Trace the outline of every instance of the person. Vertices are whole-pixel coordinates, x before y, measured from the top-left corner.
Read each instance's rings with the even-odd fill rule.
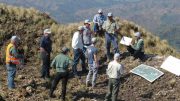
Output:
[[[85,54],[83,52],[83,47],[82,36],[84,29],[84,27],[83,26],[79,26],[78,29],[78,31],[74,33],[72,40],[72,46],[74,55],[73,66],[72,67],[74,76],[79,78],[80,76],[77,71],[77,65],[79,61],[80,58],[81,60],[82,72],[87,72],[87,70],[85,66]]]
[[[90,82],[90,78],[93,73],[92,81],[91,84],[92,84],[92,88],[94,88],[96,84],[96,80],[98,71],[99,63],[98,64],[97,54],[98,50],[95,46],[97,41],[96,38],[92,38],[92,45],[88,46],[87,49],[88,62],[89,70],[86,80],[86,86],[88,87]]]
[[[94,31],[96,35],[99,34],[103,33],[102,28],[102,26],[104,22],[106,19],[106,18],[103,13],[102,9],[99,9],[98,12],[99,13],[95,15],[93,19],[94,25]]]
[[[119,58],[120,60],[120,55],[119,53],[115,53],[114,58],[114,60],[109,63],[108,66],[107,70],[107,74],[109,78],[108,87],[108,92],[105,97],[105,101],[117,101],[117,97],[119,90],[120,81],[120,77],[121,77],[124,71],[124,66],[119,63],[118,62]]]
[[[51,64],[51,67],[55,67],[56,68],[56,72],[57,72],[55,77],[53,81],[52,80],[52,84],[50,90],[49,96],[52,97],[56,97],[53,94],[53,93],[56,88],[58,83],[59,83],[60,79],[62,79],[62,87],[61,94],[60,98],[64,101],[65,101],[66,91],[67,81],[68,83],[69,68],[68,68],[70,64],[71,66],[72,62],[72,61],[67,55],[69,51],[70,50],[66,47],[64,47],[61,49],[61,53],[54,58]]]
[[[134,34],[135,38],[135,44],[129,44],[131,45],[127,47],[128,52],[133,55],[134,59],[137,59],[138,58],[142,60],[144,56],[144,42],[141,36],[141,33],[137,31],[136,30]]]
[[[114,53],[119,53],[118,44],[118,38],[117,33],[119,30],[119,26],[115,20],[113,19],[113,15],[112,13],[108,13],[108,18],[104,23],[102,27],[105,31],[105,40],[106,50],[107,62],[109,62],[111,58],[110,55],[110,51],[111,43],[113,44],[114,48]]]
[[[12,36],[11,39],[11,41],[8,45],[6,51],[6,65],[8,73],[7,79],[8,83],[8,89],[10,89],[10,90],[15,88],[14,77],[15,79],[16,71],[16,65],[20,65],[20,59],[22,58],[21,53],[20,55],[18,51],[17,47],[18,49],[18,44],[20,40],[20,38],[16,36]]]
[[[82,39],[83,37],[83,45],[86,47],[91,45],[92,34],[93,34],[90,27],[90,19],[89,21],[88,19],[84,21],[84,29],[82,37],[83,35]]]
[[[49,72],[50,64],[50,54],[52,50],[52,42],[50,37],[51,31],[50,29],[46,29],[44,30],[44,34],[41,38],[40,43],[40,51],[42,63],[41,76],[41,78],[46,78],[44,77],[50,78],[50,70]]]

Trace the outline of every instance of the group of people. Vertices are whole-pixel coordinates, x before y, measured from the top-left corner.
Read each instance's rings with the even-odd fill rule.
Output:
[[[92,32],[90,25],[91,21],[87,19],[84,22],[84,26],[78,26],[77,31],[73,34],[72,41],[72,47],[74,55],[74,59],[71,59],[68,55],[70,49],[65,46],[61,49],[61,53],[54,58],[52,62],[50,62],[50,55],[52,51],[52,41],[50,37],[51,35],[51,29],[45,29],[42,37],[40,41],[40,51],[42,63],[41,75],[40,77],[44,79],[46,78],[50,78],[50,67],[56,68],[56,74],[52,82],[50,89],[49,96],[54,97],[53,93],[57,86],[58,82],[62,79],[62,90],[60,98],[65,101],[66,91],[66,87],[68,80],[69,74],[71,74],[69,66],[72,66],[72,73],[76,78],[80,79],[82,73],[87,73],[86,82],[86,86],[88,87],[91,85],[92,88],[96,87],[96,82],[98,71],[99,64],[98,53],[98,48],[95,46],[98,41],[95,36],[104,33],[105,37],[105,42],[107,61],[108,65],[107,70],[107,74],[109,78],[108,88],[108,92],[105,98],[105,101],[117,101],[118,89],[119,91],[120,78],[123,73],[124,66],[118,62],[121,56],[118,45],[118,34],[120,27],[117,22],[113,18],[113,13],[107,13],[107,18],[103,13],[102,9],[98,9],[98,14],[95,15],[93,21],[94,25],[94,29]],[[11,89],[15,88],[14,80],[16,72],[16,65],[20,64],[19,60],[22,58],[22,54],[18,54],[17,46],[18,47],[17,43],[20,41],[18,36],[12,36],[11,41],[6,50],[6,63],[8,74],[8,88]],[[137,28],[134,34],[136,38],[135,44],[132,44],[126,48],[133,55],[135,59],[138,58],[142,58],[144,54],[144,43],[140,33]],[[111,59],[110,50],[112,42],[114,52],[114,56],[113,60]],[[80,59],[81,61],[82,72],[78,72],[77,66]],[[86,68],[86,62],[87,62],[89,69]],[[90,79],[92,75],[92,81]]]

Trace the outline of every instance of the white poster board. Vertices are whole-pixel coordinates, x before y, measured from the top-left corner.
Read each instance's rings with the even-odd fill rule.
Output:
[[[131,44],[132,38],[131,38],[124,36],[123,36],[120,42],[120,44],[122,44],[128,46]]]
[[[161,68],[162,68],[178,76],[180,76],[180,59],[176,58],[172,56],[169,56],[163,63],[161,66]]]
[[[142,77],[150,82],[153,82],[164,74],[164,73],[153,67],[146,65],[142,64],[138,66],[130,71],[131,72]]]

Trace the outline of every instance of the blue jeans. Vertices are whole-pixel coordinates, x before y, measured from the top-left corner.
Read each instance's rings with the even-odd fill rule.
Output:
[[[91,64],[88,64],[89,68],[89,70],[86,80],[86,84],[90,82],[91,75],[93,74],[92,79],[92,87],[94,87],[95,86],[97,77],[98,69],[95,64],[95,63]]]
[[[8,88],[11,89],[15,88],[14,80],[16,73],[16,65],[8,65],[10,64],[6,65],[8,74],[7,78],[8,84]]]
[[[113,47],[114,53],[119,53],[118,44],[118,39],[116,34],[110,34],[106,32],[105,34],[105,38],[106,52],[107,58],[110,59],[110,52],[111,42],[112,44],[114,48]]]
[[[85,56],[83,52],[83,50],[79,49],[73,49],[74,55],[74,59],[72,68],[74,76],[75,75],[77,75],[77,65],[79,61],[80,60],[81,60],[82,70],[82,71],[86,71],[85,64]]]

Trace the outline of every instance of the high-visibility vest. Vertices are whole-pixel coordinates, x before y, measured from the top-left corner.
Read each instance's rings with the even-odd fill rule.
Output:
[[[7,46],[6,53],[6,64],[13,63],[11,64],[16,64],[16,65],[20,64],[20,62],[18,58],[16,58],[13,56],[12,55],[10,52],[10,49],[15,46],[11,43]]]

